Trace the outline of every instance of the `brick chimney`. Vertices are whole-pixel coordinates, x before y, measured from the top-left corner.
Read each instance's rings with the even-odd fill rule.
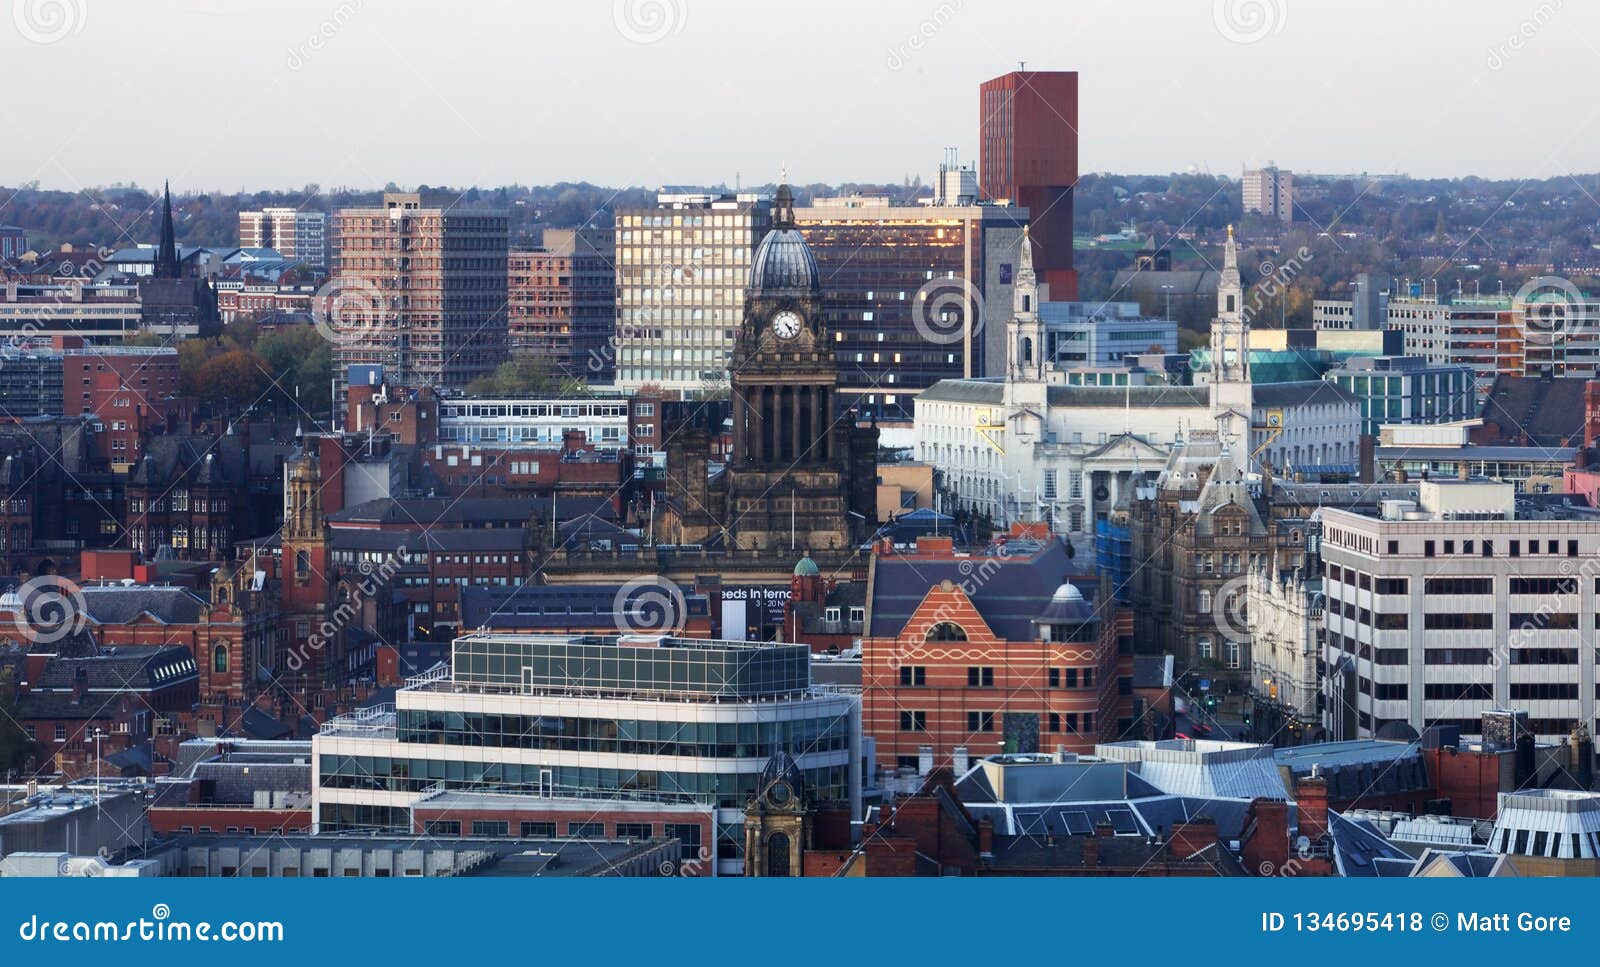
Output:
[[[1100,861],[1100,844],[1098,835],[1088,837],[1083,840],[1081,855],[1081,864],[1083,868],[1089,869],[1098,868]]]
[[[992,856],[994,844],[994,828],[993,819],[985,818],[978,823],[978,841],[980,856]]]
[[[1311,776],[1299,778],[1296,783],[1296,798],[1298,810],[1298,833],[1315,842],[1328,833],[1328,783],[1315,771]]]
[[[1590,380],[1585,383],[1584,392],[1584,412],[1583,445],[1586,449],[1593,449],[1600,441],[1600,380]]]
[[[1198,818],[1185,823],[1175,823],[1171,828],[1168,846],[1170,853],[1175,860],[1184,860],[1217,843],[1219,838],[1215,821],[1207,818]]]

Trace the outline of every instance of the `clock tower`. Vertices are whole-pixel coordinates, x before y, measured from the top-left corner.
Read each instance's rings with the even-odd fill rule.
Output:
[[[745,847],[744,874],[750,877],[797,877],[803,875],[803,853],[811,844],[811,814],[806,799],[804,777],[794,759],[786,752],[779,752],[768,761],[758,781],[755,795],[747,803],[745,811]]]
[[[772,227],[753,254],[743,320],[737,335],[731,369],[733,453],[727,469],[729,540],[740,549],[842,549],[852,544],[850,517],[854,478],[861,474],[853,457],[862,447],[853,421],[837,414],[838,371],[823,315],[820,278],[814,257],[796,224],[793,196],[788,185],[781,185],[772,205]],[[868,483],[875,487],[875,468],[868,468]]]

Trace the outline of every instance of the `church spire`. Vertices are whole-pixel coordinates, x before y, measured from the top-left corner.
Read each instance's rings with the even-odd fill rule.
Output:
[[[1013,312],[1009,327],[1009,367],[1012,380],[1041,380],[1044,374],[1044,332],[1039,317],[1039,297],[1037,279],[1033,265],[1031,236],[1028,227],[1024,226],[1013,290]]]
[[[1224,264],[1218,284],[1218,318],[1231,319],[1237,318],[1242,302],[1242,287],[1237,258],[1237,247],[1234,239],[1233,226],[1229,224],[1224,256]]]
[[[170,182],[164,185],[164,196],[160,243],[157,251],[153,274],[154,278],[169,279],[176,279],[180,277],[180,273],[175,236],[170,193]]]

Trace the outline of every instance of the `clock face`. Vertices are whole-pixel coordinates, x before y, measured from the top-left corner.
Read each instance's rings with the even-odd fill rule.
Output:
[[[768,794],[769,801],[776,805],[783,805],[787,803],[790,797],[790,789],[786,783],[780,782],[775,784],[769,789]]]
[[[799,334],[802,324],[800,316],[792,311],[785,310],[774,315],[772,323],[772,331],[781,339],[787,340],[793,338]]]

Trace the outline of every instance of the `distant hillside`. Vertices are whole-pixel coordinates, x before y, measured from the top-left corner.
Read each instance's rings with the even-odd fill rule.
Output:
[[[155,241],[159,231],[159,188],[120,186],[71,192],[24,188],[0,188],[0,223],[26,229],[31,247],[43,251],[67,242],[77,246],[116,246]],[[604,187],[585,183],[563,183],[554,185],[456,189],[419,186],[425,204],[446,207],[489,207],[507,211],[513,244],[536,244],[544,228],[573,228],[597,219],[608,223],[614,208],[653,204],[656,189]],[[325,212],[379,203],[383,191],[324,190],[311,184],[301,191],[188,195],[174,185],[174,211],[178,241],[187,245],[237,245],[237,212],[271,206],[284,206]],[[900,185],[814,185],[796,189],[802,204],[814,195],[853,191],[887,195],[897,202],[909,200],[922,192],[919,180]],[[717,186],[687,190],[723,191],[728,188]]]

